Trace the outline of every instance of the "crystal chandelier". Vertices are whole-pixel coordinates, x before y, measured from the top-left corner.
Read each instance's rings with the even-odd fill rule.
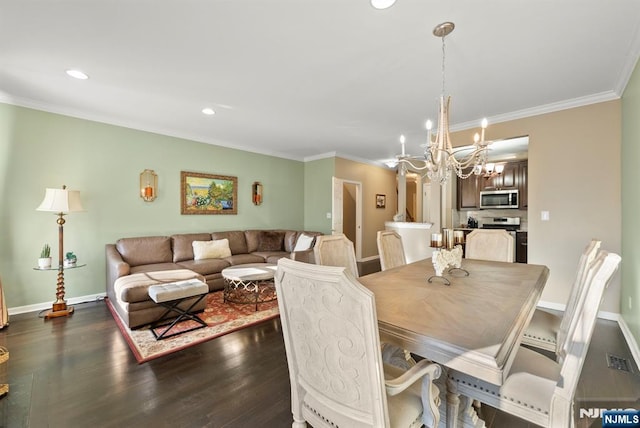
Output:
[[[413,170],[422,172],[426,170],[424,174],[431,180],[445,185],[453,170],[459,178],[465,179],[473,174],[480,175],[487,160],[488,144],[485,140],[485,130],[487,126],[486,118],[482,120],[481,128],[481,135],[475,133],[473,145],[460,148],[454,150],[452,146],[449,131],[449,114],[450,96],[445,97],[445,37],[453,31],[456,26],[451,22],[445,22],[434,27],[433,34],[442,39],[442,91],[439,101],[438,124],[434,139],[432,135],[432,122],[428,119],[426,126],[428,137],[423,156],[413,156],[405,154],[404,141],[404,136],[401,136],[402,154],[397,156],[397,161],[401,172],[405,173],[409,167]]]

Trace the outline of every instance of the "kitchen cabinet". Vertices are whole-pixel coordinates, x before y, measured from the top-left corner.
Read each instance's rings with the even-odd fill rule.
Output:
[[[521,162],[520,169],[519,191],[520,199],[520,209],[528,209],[528,185],[527,187],[528,161],[523,161],[525,162]]]
[[[473,175],[465,180],[457,178],[457,206],[458,210],[466,210],[479,209],[480,197],[479,198],[480,191],[486,190],[505,189],[519,189],[519,209],[527,209],[528,205],[527,192],[527,169],[528,161],[524,161],[510,162],[503,163],[505,168],[501,174],[491,177],[477,176]]]
[[[516,234],[516,243],[515,241],[516,248],[516,263],[527,263],[527,241],[528,233],[525,231],[517,231]]]
[[[506,163],[502,174],[496,178],[499,183],[501,189],[516,189],[519,187],[521,162],[509,162],[511,163]]]
[[[461,210],[479,209],[479,189],[478,185],[482,177],[474,175],[472,175],[466,179],[457,178],[457,208]]]
[[[502,173],[498,175],[494,175],[493,177],[488,177],[480,176],[479,179],[481,182],[481,190],[511,189],[516,189],[519,187],[520,177],[520,166],[521,162],[499,162],[498,164],[504,165],[504,169]]]

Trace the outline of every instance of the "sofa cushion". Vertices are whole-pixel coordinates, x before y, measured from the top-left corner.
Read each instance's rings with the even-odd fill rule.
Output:
[[[232,254],[244,254],[249,253],[244,231],[226,231],[224,232],[215,232],[211,233],[212,240],[228,239],[229,243],[229,247]]]
[[[271,252],[257,252],[252,254],[257,255],[263,258],[265,263],[269,263],[276,264],[279,259],[284,257],[286,258],[290,258],[291,253],[283,251],[275,251]]]
[[[178,264],[172,263],[153,263],[155,264],[150,264],[135,266],[130,269],[130,274],[145,272],[162,271],[169,270],[182,269]]]
[[[190,234],[177,234],[171,236],[173,253],[173,262],[179,262],[185,260],[193,260],[194,256],[192,242],[195,241],[207,241],[211,240],[211,234],[207,233],[192,233]]]
[[[125,302],[137,302],[149,300],[148,289],[151,285],[180,281],[195,278],[204,282],[204,278],[192,271],[184,269],[179,270],[159,271],[154,271],[134,274],[118,278],[114,284],[114,289],[116,297]]]
[[[301,232],[297,231],[287,230],[285,231],[284,242],[284,251],[291,252],[292,252],[297,240],[299,235]]]
[[[244,232],[245,236],[247,245],[247,253],[252,253],[256,251],[257,251],[258,247],[259,237],[261,231],[259,230],[247,230]]]
[[[215,259],[220,259],[231,256],[231,252],[228,239],[218,239],[220,240],[204,241],[192,241],[193,246],[194,260]]]
[[[238,255],[233,255],[224,259],[232,265],[248,264],[253,263],[265,263],[265,259],[259,255],[251,254],[236,254]]]
[[[171,239],[166,236],[156,236],[154,237],[145,237],[125,238],[119,239],[116,243],[116,248],[121,255],[123,260],[132,267],[142,265],[160,263],[170,263],[174,260],[171,248]]]
[[[205,276],[221,272],[225,268],[230,266],[232,264],[230,262],[224,259],[205,259],[203,260],[189,260],[180,262],[177,264],[183,268],[191,270]]]

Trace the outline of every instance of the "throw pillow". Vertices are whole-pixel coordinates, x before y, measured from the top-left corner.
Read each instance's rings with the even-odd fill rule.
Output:
[[[314,236],[307,235],[303,233],[298,238],[296,242],[296,244],[293,250],[294,252],[301,251],[309,250],[313,245],[315,238]]]
[[[262,231],[260,234],[259,244],[258,247],[258,251],[268,252],[275,251],[282,251],[284,247],[284,231]]]
[[[203,241],[193,241],[192,245],[194,254],[194,260],[210,259],[215,258],[222,258],[231,256],[231,253],[228,239],[219,239],[221,240]]]

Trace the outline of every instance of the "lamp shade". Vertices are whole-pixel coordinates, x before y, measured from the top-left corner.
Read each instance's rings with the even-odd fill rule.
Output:
[[[64,213],[84,211],[80,199],[80,191],[68,190],[64,187],[60,189],[47,188],[44,199],[40,205],[36,210],[41,211],[45,211],[59,213]]]

